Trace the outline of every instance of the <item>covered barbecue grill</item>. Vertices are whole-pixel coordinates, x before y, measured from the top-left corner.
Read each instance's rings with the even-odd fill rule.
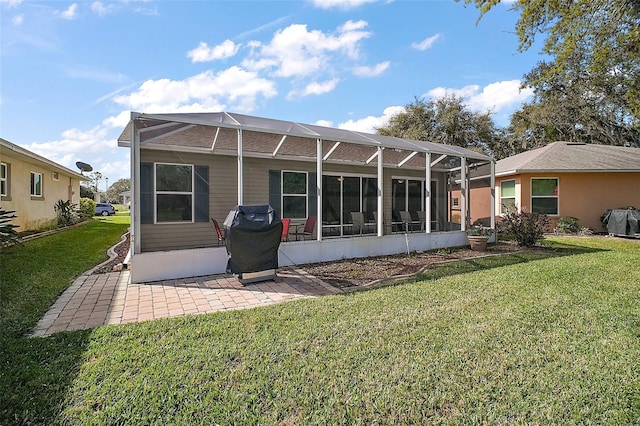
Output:
[[[272,207],[268,205],[246,205],[237,206],[229,212],[223,224],[226,249],[229,256],[227,271],[237,275],[239,280],[242,284],[275,279],[278,265],[278,249],[280,244],[282,231],[282,223],[276,216]]]
[[[611,235],[633,237],[640,238],[640,231],[639,227],[640,217],[640,211],[633,209],[613,209],[605,216],[604,221],[606,224],[608,233]]]

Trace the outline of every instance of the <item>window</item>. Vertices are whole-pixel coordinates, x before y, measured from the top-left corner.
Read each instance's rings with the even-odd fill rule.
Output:
[[[459,208],[459,198],[457,197],[453,197],[452,200],[452,204],[453,208]]]
[[[558,178],[532,178],[531,183],[531,206],[532,212],[553,215],[558,215]]]
[[[7,164],[3,163],[0,163],[0,196],[7,196],[8,194],[8,171]]]
[[[42,197],[42,174],[35,172],[30,172],[30,195],[33,197]]]
[[[509,180],[500,182],[500,214],[504,214],[513,209],[515,209],[516,204],[515,191],[515,180]]]
[[[282,217],[296,219],[307,217],[307,172],[282,171],[281,177],[282,181]]]
[[[156,222],[193,222],[194,209],[193,176],[193,165],[155,163],[155,170],[156,216]]]

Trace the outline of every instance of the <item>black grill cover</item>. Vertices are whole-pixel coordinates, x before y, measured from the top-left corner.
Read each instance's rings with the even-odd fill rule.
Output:
[[[278,249],[280,244],[282,232],[282,223],[276,216],[272,207],[268,205],[244,205],[237,206],[230,211],[224,222],[225,242],[227,252],[230,256],[228,267],[231,273],[238,274],[256,272],[278,268]]]

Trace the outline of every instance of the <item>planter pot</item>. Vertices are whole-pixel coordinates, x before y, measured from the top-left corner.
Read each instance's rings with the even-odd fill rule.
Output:
[[[468,238],[470,245],[471,250],[478,251],[486,251],[487,245],[488,237],[484,236],[468,236]]]

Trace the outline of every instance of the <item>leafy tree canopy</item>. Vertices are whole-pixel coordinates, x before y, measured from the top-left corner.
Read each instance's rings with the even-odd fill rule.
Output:
[[[417,98],[411,103],[405,106],[404,111],[392,117],[387,125],[375,129],[378,134],[461,146],[479,152],[491,155],[500,135],[493,121],[489,112],[481,113],[469,110],[461,98],[454,96],[447,96],[442,98],[433,99],[428,102]]]

